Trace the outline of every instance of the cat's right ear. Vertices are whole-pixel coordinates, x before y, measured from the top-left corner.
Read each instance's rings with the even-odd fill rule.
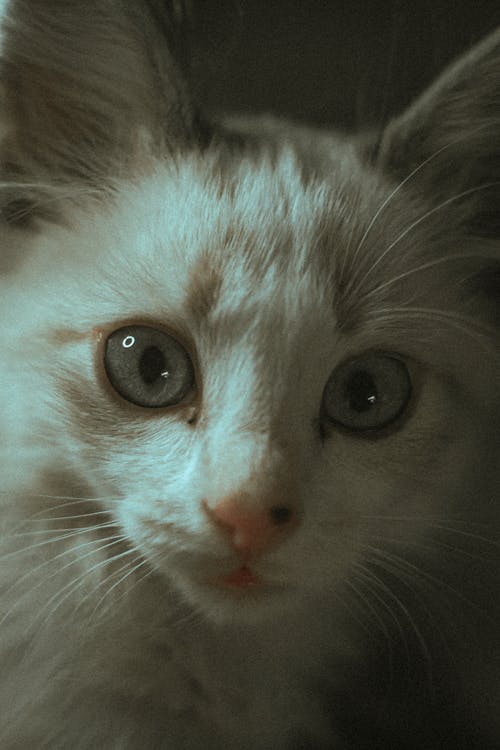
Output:
[[[57,220],[57,189],[64,193],[103,190],[115,179],[145,173],[153,159],[173,157],[186,149],[203,145],[210,137],[210,132],[194,106],[187,83],[183,63],[189,18],[188,0],[107,0],[0,0],[2,27],[0,62],[0,217],[10,224],[32,223],[39,215]]]

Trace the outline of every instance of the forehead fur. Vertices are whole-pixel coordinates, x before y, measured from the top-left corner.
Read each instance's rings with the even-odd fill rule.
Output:
[[[193,342],[198,357],[204,364],[237,343],[233,367],[244,362],[248,371],[252,357],[261,379],[279,382],[256,363],[272,351],[282,370],[292,355],[285,347],[300,340],[304,349],[304,333],[320,329],[331,335],[333,327],[333,251],[324,238],[337,232],[339,248],[344,240],[341,221],[335,229],[333,203],[345,199],[331,187],[304,179],[294,155],[286,153],[274,163],[267,159],[235,163],[216,158],[202,160],[194,157],[174,166],[158,166],[156,174],[136,185],[117,185],[115,204],[74,214],[67,227],[47,225],[39,232],[37,251],[21,271],[24,292],[14,301],[16,320],[26,316],[26,330],[33,326],[34,310],[40,326],[61,331],[61,321],[75,332],[89,332],[96,327],[117,325],[127,319],[164,323]],[[72,399],[78,404],[88,400],[92,373],[89,369]],[[105,405],[90,410],[102,421]],[[65,347],[64,330],[56,346]],[[115,411],[110,409],[110,423],[117,421]],[[30,298],[29,313],[26,304],[25,293]],[[246,389],[252,381],[247,373]],[[220,390],[218,380],[212,387]]]
[[[194,156],[175,165],[160,165],[154,175],[135,186],[118,184],[114,204],[98,211],[74,213],[71,228],[46,225],[38,237],[39,251],[22,272],[36,279],[45,274],[57,279],[73,275],[80,283],[90,283],[93,289],[92,298],[101,298],[104,316],[110,314],[109,303],[113,295],[125,314],[132,314],[140,303],[146,314],[185,306],[204,316],[220,295],[222,281],[237,292],[239,305],[244,303],[246,293],[257,294],[273,277],[277,282],[298,280],[308,272],[323,286],[328,286],[333,275],[337,250],[345,245],[345,216],[347,209],[345,190],[303,178],[299,166],[291,153],[286,153],[274,164],[270,160],[225,162],[217,155],[210,159]],[[78,274],[90,260],[94,271],[86,282]],[[145,292],[143,301],[137,301],[137,283]],[[92,317],[97,311],[92,304]]]
[[[450,310],[454,300],[446,296],[466,274],[457,262],[449,264],[447,257],[455,248],[450,227],[435,221],[429,207],[363,167],[352,148],[341,148],[333,136],[324,145],[323,174],[315,176],[304,169],[299,152],[290,145],[273,153],[267,150],[235,156],[222,149],[168,163],[158,163],[153,174],[133,185],[114,183],[112,202],[75,213],[66,228],[47,224],[36,239],[37,251],[21,271],[25,288],[31,278],[30,307],[32,312],[39,296],[41,319],[51,317],[59,328],[61,319],[80,332],[127,318],[148,318],[168,324],[191,338],[202,328],[229,341],[245,330],[283,329],[298,332],[306,319],[312,327],[328,324],[320,338],[331,338],[333,328],[350,335],[362,333],[358,346],[413,347],[429,346],[436,333],[436,318],[415,312],[445,302]],[[43,303],[48,291],[53,301],[49,308]]]

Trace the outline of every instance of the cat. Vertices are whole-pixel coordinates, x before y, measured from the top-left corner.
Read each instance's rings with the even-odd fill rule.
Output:
[[[500,31],[494,32],[446,70],[432,87],[380,132],[349,136],[266,117],[209,116],[198,107],[185,55],[186,7],[159,1],[12,0],[2,5],[1,80],[0,424],[2,477],[0,491],[0,747],[4,750],[46,749],[166,750],[274,750],[354,748],[374,746],[383,723],[386,748],[445,747],[427,731],[433,705],[453,748],[466,724],[482,748],[500,743],[499,552],[499,490],[500,92]],[[437,701],[421,698],[430,683]],[[398,673],[409,692],[397,694]],[[374,680],[366,676],[380,655]]]

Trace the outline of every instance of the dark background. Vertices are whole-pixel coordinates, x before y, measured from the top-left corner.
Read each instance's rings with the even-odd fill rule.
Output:
[[[500,24],[500,0],[473,0],[458,2],[436,0],[373,2],[353,0],[199,0],[194,7],[199,55],[195,68],[198,98],[206,107],[234,111],[271,112],[314,124],[329,125],[348,130],[377,125],[399,110],[424,88],[447,63]]]

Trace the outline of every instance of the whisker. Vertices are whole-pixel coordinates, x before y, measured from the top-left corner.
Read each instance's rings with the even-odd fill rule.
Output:
[[[456,313],[438,309],[413,307],[408,306],[406,307],[395,307],[379,309],[376,313],[370,316],[378,324],[395,322],[400,326],[404,319],[421,321],[437,322],[441,322],[465,333],[477,343],[491,353],[492,347],[491,340],[485,341],[485,337],[495,340],[495,332],[487,326],[480,323],[478,321]]]
[[[493,623],[497,623],[493,617],[474,602],[466,597],[463,593],[445,581],[436,577],[424,570],[419,568],[409,561],[399,555],[380,550],[374,547],[370,549],[374,554],[383,556],[385,559],[394,561],[394,563],[407,569],[411,574],[420,576],[433,584],[441,593],[444,588],[460,600]]]
[[[410,224],[400,233],[396,239],[391,242],[381,254],[377,257],[368,270],[361,278],[352,290],[353,279],[346,289],[346,294],[351,294],[354,298],[358,295],[363,284],[373,271],[392,249],[397,246],[402,239],[409,234],[412,230],[437,212],[449,205],[475,192],[499,185],[500,181],[494,181],[470,188],[452,196],[427,211],[421,216]]]
[[[115,576],[120,574],[124,570],[129,570],[131,562],[127,560],[123,565],[118,568],[119,569],[114,570],[102,579],[91,589],[87,593],[84,597],[80,599],[73,613],[74,615],[78,609],[96,592],[102,587],[111,581]],[[135,559],[142,559],[142,555]],[[94,614],[96,607],[95,607],[91,614]]]
[[[0,556],[0,563],[4,561],[29,552],[42,547],[60,542],[97,529],[102,528],[102,526],[97,526],[93,527],[86,527],[74,530],[70,533],[62,534],[34,544],[11,551]],[[109,527],[119,528],[117,524],[109,524]],[[49,530],[45,533],[51,533],[52,530]]]
[[[61,496],[49,494],[34,493],[30,491],[17,491],[0,490],[0,495],[5,495],[11,498],[21,497],[24,498],[28,497],[33,498],[70,500],[70,502],[63,503],[43,508],[28,516],[25,520],[35,519],[45,513],[49,513],[50,511],[62,509],[76,505],[102,502],[119,504],[122,500],[121,496],[116,495],[110,496],[88,497]],[[98,512],[104,513],[107,511],[103,510]]]
[[[0,490],[0,495],[3,494],[8,496],[17,497],[17,496],[24,497],[48,499],[73,501],[66,504],[68,505],[80,503],[87,502],[107,501],[116,499],[117,500],[121,499],[121,496],[117,495],[103,496],[86,496],[60,495],[45,493],[41,493],[35,492],[30,489],[16,490]],[[53,508],[65,507],[65,504],[59,504]]]
[[[346,585],[356,594],[363,604],[369,611],[379,626],[389,646],[390,659],[392,663],[392,640],[386,625],[383,619],[365,595],[355,587],[351,580],[346,580]],[[363,628],[369,632],[365,624],[363,624]]]
[[[12,538],[16,538],[30,536],[37,536],[55,532],[60,532],[62,533],[74,531],[72,527],[63,527],[59,528],[40,529],[22,532],[16,532],[11,535]],[[95,525],[81,527],[77,530],[81,533],[85,533],[112,527],[116,527],[116,522],[110,521],[106,521]]]
[[[440,523],[431,523],[430,526],[437,529],[462,536],[472,539],[476,541],[480,541],[492,546],[500,547],[500,542],[488,538],[481,535],[460,529],[454,529],[450,527],[444,525]]]
[[[118,543],[124,539],[123,535],[114,537],[108,537],[107,543],[96,549],[92,549],[81,557],[72,560],[68,563],[48,576],[39,580],[37,584],[24,593],[4,615],[0,620],[0,627],[19,605],[23,601],[30,595],[52,578],[78,562],[108,547]],[[48,600],[43,609],[55,598],[71,584],[67,584],[65,587]]]
[[[111,593],[116,587],[142,567],[148,564],[149,561],[140,554],[131,562],[127,562],[127,565],[122,567],[117,571],[115,571],[115,575],[125,568],[128,568],[127,572],[118,579],[111,587],[107,589],[96,604],[92,613],[93,614],[97,612],[102,603]],[[110,605],[99,614],[99,619],[105,617],[114,603],[113,601]],[[110,577],[107,577],[106,582],[110,580]]]
[[[370,558],[370,563],[375,565],[393,576],[405,586],[416,598],[420,607],[424,610],[429,622],[434,630],[438,633],[446,651],[453,661],[453,655],[446,638],[435,616],[427,605],[423,597],[417,594],[414,587],[415,584],[420,584],[422,589],[424,583],[420,580],[420,576],[416,576],[403,569],[391,555],[382,550],[377,550],[376,556]],[[432,677],[429,683],[432,684]],[[376,550],[373,546],[372,551]],[[427,645],[425,649],[427,652]]]
[[[473,260],[479,257],[477,254],[467,253],[462,254],[457,254],[434,259],[399,274],[367,292],[364,296],[365,300],[375,296],[385,289],[402,280],[416,274],[442,264],[460,260]],[[490,254],[483,256],[486,258],[490,258]]]
[[[354,265],[359,254],[367,238],[376,222],[386,207],[411,179],[415,177],[426,166],[440,155],[445,150],[465,139],[465,135],[458,138],[445,144],[434,152],[420,163],[402,180],[395,187],[383,201],[370,221],[353,254],[351,262]],[[479,132],[483,126],[476,128]],[[466,137],[470,137],[469,132]],[[474,130],[472,134],[477,133]]]
[[[39,522],[46,522],[71,520],[75,520],[88,518],[96,516],[105,515],[110,516],[110,510],[103,510],[101,511],[92,511],[85,513],[75,515],[38,517],[39,518],[28,517],[25,522],[27,523],[30,522],[34,523]]]
[[[156,554],[150,555],[146,559],[145,557],[145,562],[149,565],[149,569],[146,573],[135,580],[130,588],[114,599],[115,604],[116,603],[138,586],[138,585],[149,577],[157,572],[153,566],[154,560],[163,557],[163,551]]]
[[[377,576],[370,571],[364,564],[357,562],[354,566],[356,573],[357,580],[363,583],[372,597],[378,602],[389,615],[391,619],[395,624],[400,637],[401,642],[404,646],[408,665],[410,664],[410,654],[405,632],[396,614],[386,601],[374,588],[380,588],[380,581]],[[390,634],[384,624],[384,634],[391,645],[392,639]],[[382,591],[386,592],[382,587]]]
[[[426,552],[433,554],[437,548],[451,552],[458,557],[467,558],[475,561],[484,562],[486,554],[474,553],[461,548],[433,538],[432,545],[428,544],[424,544],[421,540],[416,540],[412,543],[405,539],[395,537],[391,537],[374,534],[370,534],[368,538],[378,543],[394,545],[398,545],[407,551],[410,547],[415,550]]]
[[[97,540],[93,539],[71,547],[44,561],[44,562],[37,564],[36,569],[37,574],[43,568],[51,565],[58,560],[68,555],[73,554],[79,550],[102,541],[106,542],[115,539],[125,539],[125,536],[114,535],[101,540]],[[24,575],[19,578],[7,589],[6,594],[10,593],[27,578],[34,576],[34,570],[30,569]],[[53,575],[60,573],[62,571],[58,570]],[[43,580],[48,580],[53,576],[50,576]],[[78,558],[73,561],[78,563]]]
[[[67,592],[48,613],[40,625],[41,629],[62,605],[82,584],[88,576],[97,570],[110,564],[124,557],[133,553],[134,549],[128,549],[124,551],[100,561],[87,570],[82,573],[64,586],[46,602],[41,611],[43,611],[65,591]],[[117,540],[93,552],[96,552],[124,540]]]
[[[428,667],[427,673],[431,686],[433,681],[431,667],[432,657],[424,637],[414,618],[411,614],[408,608],[383,580],[370,569],[363,565],[360,565],[361,568],[372,582],[376,586],[388,596],[404,614],[416,637]],[[409,665],[411,663],[407,640],[403,635],[403,641],[407,655]],[[401,629],[400,621],[395,618],[399,629]]]
[[[449,524],[455,524],[458,526],[476,527],[482,529],[491,528],[486,524],[467,520],[451,518],[443,520],[442,516],[433,516],[429,517],[423,516],[405,516],[367,515],[363,514],[360,518],[370,521],[386,521],[390,523],[396,522],[409,523],[424,523],[430,527],[445,531],[451,534],[455,534],[465,536],[484,543],[495,546],[500,546],[500,541],[487,537],[481,535],[469,530],[463,530],[463,528],[456,528]]]

